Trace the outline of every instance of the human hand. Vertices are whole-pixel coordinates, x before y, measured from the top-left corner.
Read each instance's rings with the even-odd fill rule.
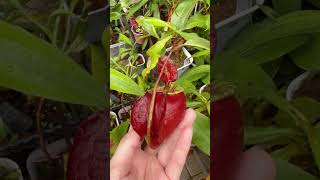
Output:
[[[240,164],[239,166],[236,180],[274,180],[276,176],[276,170],[274,162],[269,154],[258,147],[253,147],[243,153],[240,159]]]
[[[157,150],[153,150],[148,147],[144,150],[141,149],[141,143],[139,135],[130,127],[128,132],[121,141],[117,149],[110,162],[110,179],[113,180],[179,180],[183,168],[191,145],[192,135],[192,126],[196,117],[195,112],[191,109],[187,109],[184,118],[168,139],[163,142]]]

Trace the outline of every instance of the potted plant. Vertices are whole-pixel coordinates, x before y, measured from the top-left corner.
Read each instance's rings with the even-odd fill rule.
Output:
[[[13,161],[7,158],[0,158],[0,178],[4,180],[23,180],[23,177],[20,169],[18,165]]]
[[[258,0],[254,2],[247,0],[231,0],[219,2],[219,0],[215,3],[214,8],[216,13],[214,13],[215,25],[217,32],[217,37],[219,40],[217,46],[216,51],[221,51],[234,36],[244,27],[250,22],[251,17],[251,13],[259,9],[259,5],[263,4],[264,0]]]
[[[259,145],[272,155],[277,172],[277,178],[298,177],[302,179],[317,179],[319,175],[319,151],[317,145],[319,137],[319,103],[313,93],[317,91],[316,83],[318,78],[316,75],[319,69],[317,56],[318,52],[318,30],[319,24],[315,24],[315,18],[320,18],[319,10],[311,11],[298,9],[287,14],[279,15],[271,7],[265,17],[258,22],[245,29],[229,42],[227,47],[216,54],[213,67],[214,76],[216,81],[224,81],[234,86],[235,93],[240,104],[245,129],[244,150],[255,145]],[[299,148],[299,151],[287,154],[291,149]],[[224,122],[217,118],[215,122]],[[310,42],[307,37],[313,37]],[[220,168],[218,163],[214,168]],[[279,24],[282,24],[280,33]],[[302,161],[307,162],[303,166]],[[315,25],[317,29],[311,28]],[[297,25],[301,23],[303,26]]]
[[[51,180],[64,179],[65,175],[65,163],[64,154],[68,152],[68,146],[65,140],[61,139],[48,145],[47,148],[47,153],[49,154],[44,153],[42,149],[37,149],[31,152],[26,162],[29,175],[32,180],[51,179]]]

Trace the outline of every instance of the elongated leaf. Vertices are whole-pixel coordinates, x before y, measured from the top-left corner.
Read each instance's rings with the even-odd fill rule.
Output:
[[[300,47],[296,50],[294,52],[290,53],[290,55],[293,59],[296,64],[300,67],[307,70],[320,70],[320,63],[319,59],[320,53],[320,33],[319,33],[312,35],[311,41],[307,43]]]
[[[295,107],[310,121],[310,124],[313,124],[319,117],[320,107],[320,103],[317,101],[313,99],[305,97],[300,97],[295,99],[290,103]],[[285,108],[284,110],[280,110],[275,117],[274,120],[279,126],[284,127],[289,127],[296,128],[297,126],[297,124],[291,116],[290,117]],[[280,106],[283,107],[284,107],[284,105]]]
[[[179,87],[182,87],[185,93],[194,93],[192,92],[196,91],[196,87],[193,85],[191,81],[185,80],[182,80],[174,82],[174,86],[175,85]]]
[[[117,148],[122,138],[124,137],[128,130],[129,125],[129,121],[126,121],[122,123],[117,127],[115,128],[110,132],[110,152],[111,156],[113,155]]]
[[[280,158],[280,159],[288,161],[292,158],[296,156],[306,154],[308,153],[306,149],[303,146],[303,141],[301,144],[293,143],[291,143],[286,146],[282,148],[272,152],[272,157],[276,158]]]
[[[174,27],[169,23],[157,18],[153,17],[148,17],[140,16],[136,18],[136,21],[140,24],[147,23],[145,24],[150,24],[156,27],[166,27],[174,29]]]
[[[276,166],[276,180],[284,180],[288,179],[293,180],[319,180],[319,179],[307,172],[298,167],[287,162],[283,160],[278,159],[274,159]]]
[[[141,6],[143,6],[149,1],[147,0],[141,0],[138,4],[134,5],[128,12],[127,17],[132,17],[136,11],[137,11],[143,7]]]
[[[275,60],[292,51],[304,44],[309,44],[310,36],[308,35],[301,35],[297,36],[292,36],[275,40],[269,41],[265,43],[247,51],[245,51],[239,54],[240,56],[249,61],[253,62],[257,64],[261,64],[270,61]]]
[[[245,129],[245,143],[248,145],[260,144],[273,142],[277,142],[290,141],[297,136],[303,136],[303,133],[296,129],[287,128],[267,127],[249,127]]]
[[[180,2],[175,10],[172,15],[171,19],[171,23],[178,29],[183,29],[183,28],[187,22],[191,14],[194,9],[196,4],[199,1],[197,0],[182,0],[184,1],[180,1]]]
[[[172,37],[173,36],[169,36],[159,41],[151,47],[149,49],[147,52],[148,56],[151,58],[151,62],[149,67],[145,68],[142,73],[143,77],[145,78],[150,72],[154,67],[156,67],[159,57],[160,59],[161,54],[164,49],[166,44]]]
[[[144,94],[144,93],[143,89],[130,78],[124,74],[120,73],[120,72],[114,69],[110,68],[110,89],[113,90],[120,92],[121,92],[134,95],[143,96]]]
[[[107,81],[107,57],[103,49],[93,45],[90,46],[91,52],[91,69],[93,77],[104,86],[106,85]]]
[[[153,2],[152,5],[153,16],[156,18],[160,19],[160,15],[159,8],[158,4],[155,2]]]
[[[247,51],[256,47],[272,40],[280,39],[285,37],[294,36],[305,34],[314,33],[320,32],[320,11],[297,11],[280,17],[275,19],[275,20],[264,24],[262,28],[256,32],[254,32],[250,38],[242,42],[241,46],[238,47],[237,52],[242,52]]]
[[[145,20],[146,18],[142,16],[140,16],[136,18],[137,23],[143,28],[143,30],[147,32],[151,35],[157,38],[158,39],[159,39],[159,35],[158,35],[154,25]]]
[[[193,126],[193,136],[192,143],[194,144],[201,150],[205,153],[210,156],[210,119],[206,116],[196,111],[196,119]]]
[[[210,50],[201,50],[203,51],[198,51],[198,52],[192,55],[192,57],[197,57],[206,56],[210,55]]]
[[[274,8],[277,12],[281,14],[285,14],[293,11],[300,10],[301,10],[301,6],[302,4],[301,0],[272,0],[272,3]]]
[[[119,33],[119,41],[123,41],[125,43],[131,46],[133,46],[133,44],[132,39],[131,41],[128,37],[121,33]]]
[[[179,33],[183,38],[187,40],[184,45],[187,46],[197,47],[202,48],[208,50],[210,50],[210,44],[209,40],[202,38],[195,33],[188,33],[182,32],[180,33]]]
[[[203,28],[207,30],[210,28],[210,15],[207,15],[197,14],[193,16],[192,16],[188,21],[184,28],[184,30],[191,29],[195,27],[198,27]]]
[[[104,107],[107,100],[105,89],[84,70],[71,59],[54,47],[23,30],[19,28],[0,21],[0,77],[0,86],[17,90],[31,95],[44,97],[50,99],[77,104],[90,105],[95,106]]]
[[[110,30],[109,32],[110,27],[108,26],[107,26],[104,31],[101,39],[102,45],[107,53],[109,53],[110,49],[109,51],[110,38],[109,33],[110,35]]]
[[[188,81],[192,82],[200,79],[209,74],[210,74],[210,65],[201,65],[196,67],[195,67],[185,72],[178,80],[179,81]]]
[[[246,97],[267,97],[269,98],[271,94],[274,94],[276,89],[275,85],[272,80],[262,69],[262,68],[252,63],[245,61],[237,60],[238,57],[228,54],[217,54],[216,59],[213,63],[213,71],[215,79],[229,82],[233,82],[236,86],[237,91],[241,96]]]
[[[117,12],[110,12],[110,22],[116,20],[120,19],[121,17],[121,13]]]

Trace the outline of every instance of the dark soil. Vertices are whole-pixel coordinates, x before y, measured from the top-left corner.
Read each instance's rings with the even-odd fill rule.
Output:
[[[27,96],[23,94],[13,90],[0,90],[0,103],[7,102],[16,109],[20,111],[28,116],[34,121],[31,129],[26,132],[18,134],[13,134],[18,138],[14,141],[9,142],[8,140],[3,141],[0,145],[0,154],[13,160],[18,163],[23,173],[24,177],[28,177],[27,169],[25,167],[28,156],[33,150],[40,147],[39,140],[37,135],[36,118],[36,114],[38,107],[40,98],[38,97]],[[53,142],[59,139],[72,136],[73,133],[79,122],[90,114],[91,110],[85,107],[77,105],[64,104],[64,103],[47,100],[45,100],[42,109],[40,116],[42,122],[42,126],[45,133],[45,140],[49,143]]]
[[[320,101],[320,73],[317,74],[305,80],[302,84],[300,88],[294,94],[295,97],[302,96],[304,96],[316,99],[318,101]]]
[[[118,35],[115,33],[111,33],[110,40],[110,44],[113,45],[111,44],[116,44],[118,41]]]
[[[213,14],[214,22],[217,23],[233,15],[234,15],[236,8],[236,0],[224,0],[221,2],[217,2],[214,6]]]

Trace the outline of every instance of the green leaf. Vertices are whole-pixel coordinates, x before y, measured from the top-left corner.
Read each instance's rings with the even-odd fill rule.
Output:
[[[124,137],[128,130],[129,126],[129,121],[126,121],[122,123],[117,127],[115,128],[110,132],[110,151],[111,157],[114,154],[122,138]]]
[[[320,33],[318,33],[313,35],[309,42],[300,47],[296,50],[294,52],[290,53],[290,58],[291,56],[295,63],[295,64],[302,68],[302,69],[309,70],[320,70],[320,63],[319,59],[320,51]]]
[[[20,28],[8,24],[4,22],[0,21],[0,51],[0,86],[17,90],[30,95],[42,97],[58,101],[66,102],[70,103],[104,107],[107,101],[107,96],[104,87],[99,84],[90,74],[83,69],[70,58],[54,47]]]
[[[171,17],[171,23],[178,29],[183,29],[189,18],[191,14],[194,9],[196,4],[199,1],[197,0],[183,0],[182,2],[181,0],[177,7],[173,13]]]
[[[204,84],[210,84],[210,72],[209,74],[201,79]]]
[[[107,57],[102,48],[92,45],[90,46],[91,52],[91,71],[93,76],[97,81],[101,83],[101,85],[106,86],[107,80]]]
[[[136,11],[137,11],[143,7],[148,1],[149,0],[142,0],[137,4],[136,4],[131,8],[130,9],[128,12],[127,17],[132,17]]]
[[[295,107],[299,110],[299,111],[303,113],[303,114],[310,122],[312,125],[319,117],[320,107],[320,103],[317,101],[311,98],[305,97],[300,97],[295,99],[290,103]],[[283,127],[296,127],[296,125],[295,121],[293,121],[292,117],[288,115],[288,113],[284,111],[279,111],[274,119],[278,125],[279,125]]]
[[[107,26],[104,31],[101,39],[102,44],[105,50],[105,52],[109,53],[110,50],[109,49],[110,38],[109,33],[110,26]]]
[[[173,29],[175,28],[169,23],[157,18],[153,17],[148,17],[140,16],[136,18],[136,21],[140,24],[149,24],[156,27],[167,27]]]
[[[300,10],[301,10],[301,6],[302,4],[301,0],[272,0],[272,3],[274,8],[277,12],[281,14],[285,14],[293,11]]]
[[[278,159],[274,159],[276,166],[276,180],[315,180],[319,180],[319,179],[307,172],[298,167],[283,160]]]
[[[293,50],[294,50],[304,44],[308,44],[310,37],[309,35],[300,35],[298,36],[292,36],[274,40],[269,41],[254,48],[243,52],[238,54],[244,59],[253,62],[257,64],[261,64],[267,62],[278,59],[282,56],[287,54]]]
[[[118,12],[110,12],[110,22],[116,20],[120,19],[122,14]]]
[[[130,78],[124,74],[123,74],[118,71],[114,69],[110,68],[110,89],[113,90],[120,92],[134,95],[143,96],[144,94],[144,90]]]
[[[236,87],[237,92],[244,97],[252,97],[257,98],[264,97],[271,98],[271,95],[275,93],[276,87],[271,78],[263,71],[261,67],[252,63],[246,61],[242,61],[237,59],[238,57],[228,54],[217,54],[214,62],[213,63],[213,71],[215,79],[228,82],[233,82]]]
[[[273,20],[276,20],[274,19],[280,16],[280,14],[270,7],[268,6],[263,5],[259,5],[260,8],[263,13],[267,15],[267,17],[268,17]]]
[[[308,153],[306,149],[302,146],[303,142],[301,144],[295,143],[291,143],[286,146],[282,148],[272,152],[272,157],[277,158],[279,158],[283,160],[289,161],[290,159],[299,155],[307,154]]]
[[[192,55],[192,57],[195,57],[193,58],[197,57],[206,56],[210,55],[210,50],[206,49],[208,50],[205,50],[199,51]]]
[[[202,38],[195,33],[188,33],[182,32],[180,33],[179,33],[183,38],[187,40],[184,45],[187,46],[197,47],[202,48],[208,50],[210,50],[210,44],[209,40]]]
[[[320,32],[320,11],[305,11],[298,11],[285,15],[263,24],[263,26],[256,31],[251,34],[250,38],[242,42],[241,45],[237,48],[237,52],[244,52],[254,48],[263,44],[270,41],[279,39],[287,37],[313,33]]]
[[[266,143],[275,142],[280,143],[293,141],[295,137],[299,136],[303,136],[303,133],[296,129],[287,128],[269,127],[247,127],[245,130],[245,144],[248,145],[262,144]]]
[[[160,19],[160,15],[159,8],[158,4],[155,2],[153,2],[152,5],[153,16],[156,18]]]
[[[150,23],[147,20],[146,22],[146,18],[142,16],[140,16],[136,18],[137,23],[147,32],[151,35],[157,38],[158,39],[159,39],[159,35],[158,35],[154,25]]]
[[[173,37],[171,36],[167,36],[169,37],[163,38],[163,39],[159,41],[148,49],[147,54],[151,59],[151,61],[150,66],[144,69],[142,73],[143,77],[143,78],[147,78],[146,77],[150,72],[157,64],[162,52],[165,47],[166,43]]]
[[[52,18],[56,16],[69,16],[76,15],[74,14],[68,10],[62,9],[57,9],[50,14],[50,18]]]
[[[205,153],[210,156],[210,119],[206,116],[196,111],[196,119],[193,125],[193,134],[192,143],[196,145],[199,149]]]
[[[131,46],[133,46],[133,44],[132,40],[128,38],[128,37],[121,33],[119,33],[119,41],[122,41],[127,44]]]
[[[182,87],[185,93],[194,93],[192,92],[196,91],[196,87],[193,85],[191,81],[185,80],[182,80],[174,82],[174,86],[175,85],[179,87]]]
[[[209,73],[210,75],[210,65],[199,65],[201,66],[194,67],[185,72],[177,81],[189,81],[191,82],[196,81],[208,75]]]
[[[198,13],[198,14],[195,15],[190,18],[184,28],[184,30],[191,29],[195,27],[198,27],[203,28],[207,30],[210,28],[210,15],[203,15]]]

